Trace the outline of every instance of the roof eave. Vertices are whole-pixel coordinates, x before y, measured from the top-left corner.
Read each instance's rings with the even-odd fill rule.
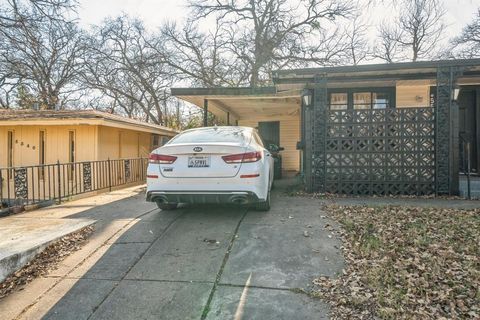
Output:
[[[459,59],[457,60],[447,60],[427,61],[407,62],[383,64],[373,64],[350,66],[338,66],[315,68],[285,69],[287,70],[276,70],[272,72],[274,81],[284,76],[312,76],[318,74],[329,73],[327,74],[344,73],[378,72],[380,74],[383,72],[409,70],[407,69],[417,70],[420,75],[422,69],[435,69],[439,67],[465,67],[480,66],[480,59]]]
[[[239,95],[237,96],[254,95],[258,95],[273,94],[277,93],[277,89],[273,85],[268,87],[260,87],[256,88],[250,87],[226,87],[204,88],[171,88],[171,94],[174,96],[217,96],[221,95],[230,96]]]

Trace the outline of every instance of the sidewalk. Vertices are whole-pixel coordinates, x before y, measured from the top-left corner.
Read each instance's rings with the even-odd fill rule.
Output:
[[[25,312],[43,296],[51,292],[66,274],[83,262],[83,260],[108,246],[109,241],[121,235],[123,229],[128,229],[129,225],[135,222],[137,216],[156,208],[155,206],[144,201],[137,201],[135,211],[131,207],[131,199],[144,199],[143,186],[135,186],[102,194],[28,212],[0,219],[0,255],[1,259],[11,256],[15,250],[22,252],[30,251],[33,256],[55,239],[83,228],[88,225],[95,224],[95,231],[80,252],[69,256],[58,265],[58,269],[51,272],[51,278],[37,278],[28,285],[28,290],[17,291],[0,300],[0,319],[8,319],[15,318]]]

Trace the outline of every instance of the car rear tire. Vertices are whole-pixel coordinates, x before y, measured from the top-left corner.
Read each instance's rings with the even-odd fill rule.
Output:
[[[269,190],[267,195],[267,199],[265,201],[261,202],[256,205],[256,210],[259,211],[269,211],[271,206],[271,203],[270,190]]]
[[[177,203],[164,203],[156,202],[158,208],[162,210],[173,210],[177,209],[178,205]]]

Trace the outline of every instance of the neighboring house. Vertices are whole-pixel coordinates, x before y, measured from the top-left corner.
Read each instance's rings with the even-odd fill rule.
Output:
[[[278,144],[286,149],[282,152],[284,171],[303,173],[307,189],[311,191],[357,194],[458,194],[460,176],[467,166],[467,141],[469,146],[471,172],[478,173],[480,168],[480,59],[466,60],[436,61],[303,69],[277,71],[273,73],[274,86],[262,88],[172,88],[172,94],[203,109],[205,114],[212,111],[222,123],[257,127],[264,140]]]
[[[144,183],[147,163],[145,159],[152,150],[162,145],[178,132],[172,129],[102,112],[69,110],[61,111],[46,110],[42,111],[30,110],[0,110],[0,207],[38,203],[64,199],[84,193],[106,190],[132,184]]]
[[[102,112],[90,110],[84,111],[69,110],[61,111],[46,110],[42,111],[30,110],[0,110],[0,168],[4,167],[52,164],[58,161],[62,163],[88,161],[147,157],[150,152],[158,146],[162,145],[178,132],[172,129]]]

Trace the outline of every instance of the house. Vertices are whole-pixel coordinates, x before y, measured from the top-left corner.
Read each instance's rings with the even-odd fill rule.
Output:
[[[62,111],[46,110],[10,110],[0,110],[0,167],[13,167],[48,164],[59,162],[64,163],[113,159],[136,158],[147,157],[150,151],[163,144],[176,134],[176,130],[103,112],[91,110],[66,110]]]
[[[172,129],[102,112],[90,110],[84,111],[70,110],[66,111],[42,110],[0,110],[0,207],[20,206],[53,201],[57,201],[86,193],[108,190],[133,184],[144,183],[147,163],[146,158],[152,150],[162,145],[178,132]]]
[[[286,148],[282,153],[284,171],[303,175],[306,186],[309,191],[355,194],[458,194],[462,174],[470,167],[470,172],[479,174],[480,165],[480,59],[433,61],[283,70],[273,72],[273,86],[260,88],[172,88],[172,94],[203,109],[205,126],[208,112],[213,113],[220,123],[257,127],[264,139]]]

